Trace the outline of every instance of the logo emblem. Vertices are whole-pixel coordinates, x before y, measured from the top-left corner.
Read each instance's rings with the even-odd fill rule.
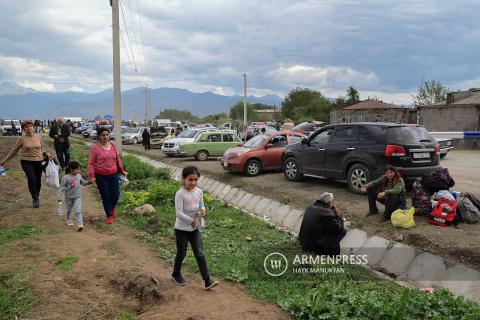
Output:
[[[288,267],[288,260],[283,254],[276,252],[270,254],[265,258],[264,263],[264,268],[267,273],[271,276],[276,277],[283,275],[286,271]]]

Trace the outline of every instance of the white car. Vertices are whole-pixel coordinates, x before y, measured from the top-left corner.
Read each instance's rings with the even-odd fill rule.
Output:
[[[4,120],[4,124],[2,125],[0,130],[3,136],[4,135],[21,135],[22,130],[21,128],[21,124],[19,120]],[[14,123],[16,128],[16,132],[12,132],[12,122]]]
[[[125,131],[126,132],[122,134],[122,144],[137,144],[142,142],[143,140],[142,135],[144,131],[147,128],[139,127],[137,128],[130,128]]]
[[[210,129],[204,128],[194,128],[185,130],[181,133],[175,138],[170,139],[163,143],[161,148],[162,152],[168,156],[180,155],[181,151],[180,147],[182,144],[194,142],[199,133],[206,131],[210,131]]]

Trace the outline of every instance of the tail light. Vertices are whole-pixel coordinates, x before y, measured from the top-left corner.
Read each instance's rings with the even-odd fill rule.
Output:
[[[440,153],[440,144],[436,144],[435,147],[435,151],[438,156]]]
[[[386,148],[385,152],[385,156],[406,156],[406,153],[404,147],[396,145],[387,145]]]

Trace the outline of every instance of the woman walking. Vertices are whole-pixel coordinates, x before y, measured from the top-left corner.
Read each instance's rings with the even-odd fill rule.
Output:
[[[97,130],[99,142],[92,146],[89,156],[89,177],[91,182],[96,184],[99,190],[106,215],[106,224],[112,224],[116,215],[116,206],[120,195],[119,184],[119,173],[125,176],[127,175],[115,144],[109,141],[109,132],[108,128],[102,127]]]
[[[41,137],[34,133],[34,128],[32,120],[27,120],[21,123],[21,127],[25,134],[18,138],[15,145],[0,163],[0,166],[4,166],[9,160],[15,156],[21,148],[21,160],[20,160],[22,168],[27,178],[28,186],[33,202],[33,207],[36,208],[40,207],[40,201],[39,197],[41,188],[42,162],[47,155],[49,159],[54,159],[51,153],[46,151],[41,141]]]

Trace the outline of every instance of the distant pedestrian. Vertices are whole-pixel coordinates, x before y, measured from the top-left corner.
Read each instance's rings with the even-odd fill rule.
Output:
[[[64,193],[65,201],[67,206],[66,217],[66,222],[68,226],[73,226],[72,215],[71,217],[72,209],[75,210],[77,221],[77,228],[80,233],[84,228],[83,224],[82,207],[82,195],[81,186],[91,184],[83,179],[80,173],[80,166],[79,162],[75,161],[71,161],[67,166],[66,173],[63,178],[60,184],[57,194],[58,203],[62,202],[61,197]]]
[[[97,130],[98,139],[99,141],[92,146],[89,156],[89,177],[91,182],[96,184],[99,190],[101,196],[103,207],[107,217],[105,223],[108,224],[112,224],[117,214],[116,211],[116,206],[120,195],[119,182],[119,174],[126,176],[128,174],[125,170],[122,161],[115,143],[109,141],[109,131],[107,127],[102,127]]]
[[[60,164],[61,170],[65,170],[69,162],[70,158],[70,146],[69,137],[71,133],[69,126],[65,122],[63,118],[59,118],[56,124],[53,125],[49,132],[49,136],[54,139],[54,147],[56,151],[57,157]]]
[[[206,213],[203,198],[203,191],[197,187],[197,185],[200,174],[197,168],[193,166],[187,166],[182,171],[182,187],[177,192],[175,196],[175,207],[176,213],[175,230],[176,244],[177,250],[172,277],[178,285],[186,285],[186,282],[181,273],[182,262],[186,256],[188,243],[190,243],[202,277],[205,283],[205,289],[210,289],[218,285],[218,281],[211,279],[209,275],[206,261],[203,250],[203,245],[201,235],[198,229],[199,225],[198,215],[205,217]]]
[[[145,151],[147,151],[151,149],[150,142],[150,134],[147,129],[144,129],[143,133],[142,134],[142,144],[144,145]]]
[[[46,151],[41,141],[41,137],[34,133],[33,121],[27,120],[21,123],[21,127],[26,134],[18,138],[15,145],[0,163],[0,166],[4,166],[9,160],[15,156],[20,149],[22,150],[20,163],[28,181],[28,187],[32,197],[33,203],[33,207],[36,208],[40,207],[40,201],[39,197],[41,188],[42,164],[44,157],[48,157],[50,159],[54,159],[51,153]]]

